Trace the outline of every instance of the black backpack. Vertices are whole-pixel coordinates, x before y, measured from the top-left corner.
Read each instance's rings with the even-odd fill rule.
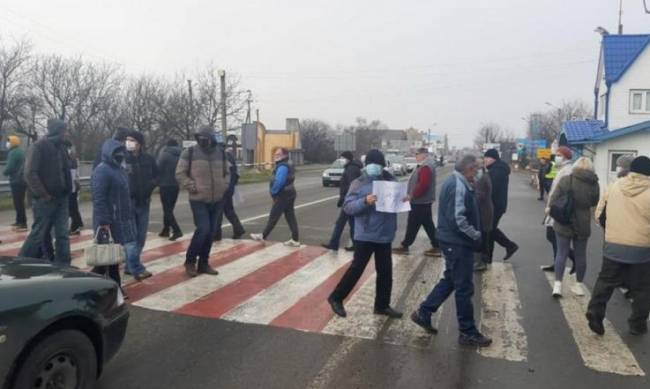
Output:
[[[570,177],[569,190],[555,198],[555,199],[550,205],[550,216],[557,222],[563,225],[572,225],[573,216],[575,211],[575,200],[573,195],[572,182],[572,174]]]

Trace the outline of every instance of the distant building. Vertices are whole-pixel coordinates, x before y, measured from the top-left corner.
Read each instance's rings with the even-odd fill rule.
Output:
[[[287,118],[285,129],[267,129],[263,123],[258,121],[251,124],[245,124],[242,128],[241,142],[245,164],[252,164],[265,166],[269,169],[273,164],[273,154],[277,148],[284,147],[289,150],[290,158],[294,164],[299,165],[304,164],[304,157],[300,137],[300,127],[299,120],[294,118]]]

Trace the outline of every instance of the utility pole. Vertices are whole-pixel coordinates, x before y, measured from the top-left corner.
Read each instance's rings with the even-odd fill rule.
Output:
[[[221,111],[222,109],[221,120],[222,130],[224,142],[228,135],[227,130],[227,122],[226,111],[227,113],[226,104],[226,97],[225,70],[219,70],[218,74],[220,78],[221,94]]]
[[[251,122],[251,110],[252,94],[251,90],[247,90],[248,95],[247,102],[247,112],[246,119],[245,123],[250,124]]]
[[[623,34],[622,13],[623,13],[623,0],[619,0],[619,17],[618,30],[618,34],[621,35]]]
[[[186,140],[190,140],[191,138],[191,128],[193,124],[194,119],[193,98],[192,85],[192,81],[193,80],[189,79],[187,81],[188,85],[189,103],[189,119],[190,119],[186,129]]]

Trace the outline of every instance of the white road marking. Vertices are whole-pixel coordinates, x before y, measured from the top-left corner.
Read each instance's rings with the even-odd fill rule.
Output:
[[[340,198],[338,194],[334,196],[331,196],[321,199],[306,203],[297,205],[293,208],[296,210],[329,201]],[[247,218],[240,220],[242,224],[261,219],[268,218],[269,213],[263,214]],[[222,224],[222,228],[233,226],[230,224]]]
[[[219,268],[219,276],[202,275],[177,284],[166,289],[146,297],[134,304],[139,306],[156,310],[171,311],[178,309],[251,273],[263,266],[272,262],[297,250],[297,248],[290,248],[280,244],[274,244],[250,254]]]
[[[630,350],[620,337],[612,324],[606,318],[604,321],[605,335],[601,337],[590,331],[585,315],[590,297],[589,291],[585,291],[585,296],[579,297],[572,294],[569,289],[573,283],[573,277],[565,277],[563,288],[563,297],[558,299],[565,317],[571,329],[582,358],[586,366],[594,370],[622,375],[646,376]],[[546,275],[551,287],[556,279],[552,273],[547,273]]]
[[[493,339],[492,346],[479,349],[479,354],[488,357],[516,361],[527,361],[528,347],[526,334],[521,323],[521,309],[520,298],[512,265],[495,261],[488,270],[482,273],[481,291],[481,316],[480,327],[483,334]]]
[[[265,289],[244,303],[233,309],[221,318],[239,322],[267,324],[299,301],[304,296],[323,282],[340,268],[351,260],[352,254],[340,251],[337,253],[329,252],[318,257],[272,286]]]

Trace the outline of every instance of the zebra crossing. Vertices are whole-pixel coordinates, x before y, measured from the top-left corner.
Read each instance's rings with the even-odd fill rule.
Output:
[[[444,261],[415,254],[393,256],[393,305],[405,312],[404,320],[390,320],[372,313],[376,277],[374,267],[370,264],[345,304],[349,316],[345,319],[334,316],[326,300],[352,259],[352,253],[328,251],[319,247],[305,246],[290,248],[279,243],[225,240],[214,244],[209,262],[221,272],[217,277],[202,275],[189,279],[184,272],[184,255],[191,237],[187,235],[175,242],[150,235],[143,252],[142,260],[154,276],[142,282],[136,282],[128,275],[123,280],[130,304],[143,308],[180,314],[245,323],[283,327],[302,331],[379,341],[390,344],[419,348],[430,348],[435,339],[410,322],[408,315],[425,298],[444,271]],[[516,362],[526,362],[530,353],[527,330],[523,324],[522,307],[527,302],[520,298],[515,271],[510,263],[494,263],[489,271],[483,273],[476,282],[480,303],[479,325],[482,332],[494,340],[493,346],[477,351],[483,357]],[[613,325],[606,320],[606,335],[600,338],[589,331],[584,315],[589,296],[579,297],[567,294],[558,303],[585,366],[596,371],[629,376],[645,376],[644,371]],[[72,265],[87,270],[83,258],[83,249],[92,243],[92,231],[83,231],[81,235],[71,237]],[[26,235],[0,227],[0,240],[8,243],[0,245],[0,255],[16,255]],[[433,319],[436,326],[444,312],[444,304]],[[548,274],[549,286],[553,280]]]

